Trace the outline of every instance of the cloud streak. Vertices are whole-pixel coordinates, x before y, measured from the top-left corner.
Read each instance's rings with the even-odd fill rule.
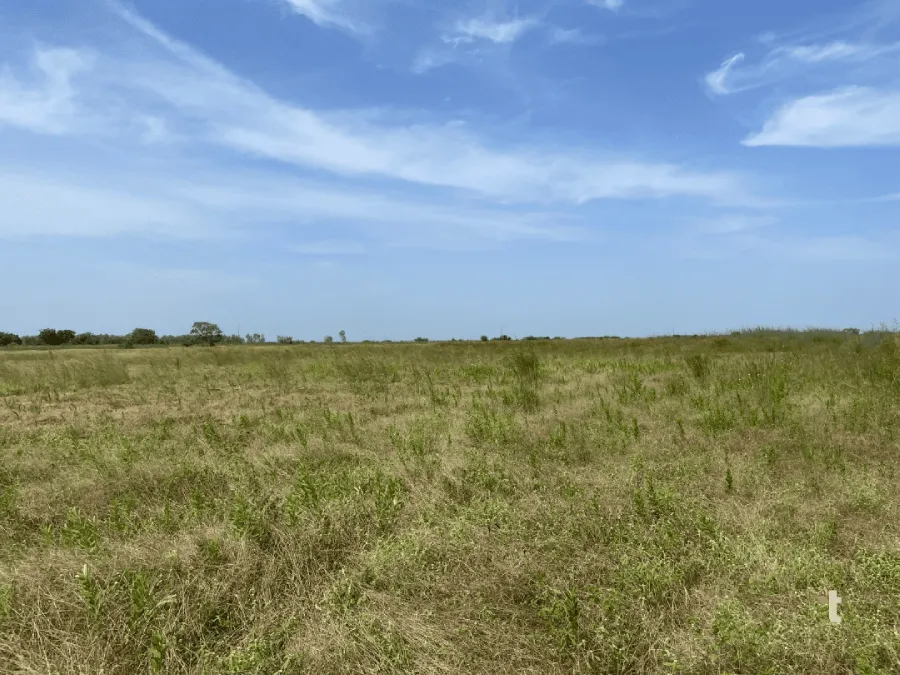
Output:
[[[63,134],[76,122],[76,108],[74,102],[74,78],[91,67],[93,60],[90,54],[72,49],[49,49],[36,52],[33,61],[34,77],[30,83],[16,77],[7,69],[0,71],[0,124],[21,127],[38,133]]]
[[[769,146],[833,147],[900,146],[900,91],[882,90],[859,87],[848,87],[824,94],[799,98],[789,102],[776,111],[764,124],[761,130],[744,139],[743,144],[750,147]]]
[[[749,63],[745,53],[739,52],[725,60],[719,68],[706,74],[704,80],[709,91],[720,96],[745,92],[802,75],[810,70],[828,68],[838,75],[864,77],[866,70],[883,57],[900,52],[900,43],[883,44],[857,43],[842,41],[833,42],[786,45],[773,48],[757,63]]]
[[[241,236],[286,224],[301,231],[308,225],[329,223],[339,228],[352,224],[372,227],[373,237],[389,239],[405,229],[465,232],[467,236],[488,241],[508,241],[518,239],[571,240],[581,237],[577,221],[560,213],[489,208],[450,202],[424,201],[348,187],[282,177],[266,172],[217,172],[206,166],[189,173],[174,163],[158,173],[134,173],[134,166],[122,165],[95,172],[80,171],[78,175],[27,171],[17,167],[0,167],[0,213],[0,237],[45,236],[93,237],[142,236],[182,239],[206,239]]]
[[[508,44],[514,42],[529,31],[539,26],[540,22],[534,18],[525,18],[506,21],[499,21],[484,17],[458,21],[455,25],[454,34],[443,38],[449,42],[460,41],[469,42],[479,39],[501,44]]]
[[[580,204],[599,199],[629,199],[685,196],[717,201],[746,200],[747,188],[742,177],[728,172],[696,170],[678,164],[633,157],[610,156],[600,150],[529,147],[492,147],[466,126],[454,123],[393,126],[373,123],[364,116],[351,112],[326,114],[275,98],[128,10],[119,7],[120,16],[165,53],[168,58],[148,61],[114,57],[94,59],[94,69],[81,72],[79,82],[92,97],[94,114],[101,116],[113,109],[126,118],[117,126],[104,119],[104,128],[128,128],[136,117],[154,116],[167,131],[254,156],[350,178],[376,178],[459,190],[503,203],[557,203]],[[0,91],[0,100],[19,95],[16,89]],[[110,91],[120,92],[119,98],[107,101],[99,97]],[[79,128],[60,126],[53,131],[77,133]]]
[[[346,0],[285,0],[292,11],[305,17],[319,26],[329,28],[338,28],[353,33],[362,34],[370,32],[370,27],[355,18],[349,8]]]

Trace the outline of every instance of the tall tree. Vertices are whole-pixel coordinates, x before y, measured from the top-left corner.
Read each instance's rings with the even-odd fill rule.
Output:
[[[144,328],[136,328],[129,334],[128,338],[131,343],[142,345],[156,344],[159,340],[155,330]]]
[[[223,337],[223,333],[221,329],[217,324],[208,322],[195,322],[191,329],[190,334],[196,341],[207,345],[212,346],[222,341]]]

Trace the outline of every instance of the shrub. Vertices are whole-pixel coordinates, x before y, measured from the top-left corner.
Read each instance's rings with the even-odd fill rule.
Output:
[[[13,344],[18,345],[22,345],[22,339],[16,334],[4,332],[0,332],[0,347],[8,346]]]

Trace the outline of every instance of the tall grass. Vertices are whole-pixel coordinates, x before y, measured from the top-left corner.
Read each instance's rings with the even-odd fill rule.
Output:
[[[26,351],[0,352],[0,673],[548,673],[899,672],[900,490],[895,467],[900,441],[900,345],[895,334],[762,330],[728,335],[647,339],[369,345]],[[840,626],[829,623],[826,593],[835,588],[843,599]]]

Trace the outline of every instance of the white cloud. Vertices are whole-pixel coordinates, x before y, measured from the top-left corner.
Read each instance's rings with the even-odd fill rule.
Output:
[[[445,41],[451,41],[455,40],[470,41],[478,38],[500,44],[507,44],[515,41],[530,30],[538,26],[540,22],[533,18],[516,19],[508,21],[499,21],[483,17],[457,22],[455,26],[455,36],[444,37]]]
[[[749,136],[742,143],[747,146],[796,146],[819,147],[884,146],[900,146],[900,91],[879,90],[860,87],[848,87],[825,94],[804,97],[791,101],[776,111],[759,132]]]
[[[568,241],[579,236],[579,228],[571,226],[570,218],[553,213],[468,206],[457,201],[429,202],[354,188],[286,178],[268,172],[210,171],[207,166],[188,172],[174,161],[155,174],[136,173],[131,165],[110,167],[105,171],[49,174],[0,165],[0,237],[43,236],[103,237],[132,235],[173,238],[217,238],[236,236],[274,224],[287,223],[300,228],[308,224],[359,225],[376,226],[371,232],[390,238],[399,229],[415,228],[424,232],[452,230],[465,232],[472,237],[496,241],[531,238]]]
[[[134,118],[145,115],[167,120],[166,127],[172,134],[291,164],[348,177],[378,177],[466,191],[503,202],[559,202],[578,203],[607,198],[646,198],[682,195],[717,200],[740,200],[746,197],[742,178],[724,171],[692,170],[677,164],[610,155],[588,149],[548,149],[532,146],[493,148],[463,125],[451,123],[393,125],[375,123],[360,113],[322,113],[273,98],[253,84],[234,75],[219,64],[164,33],[138,15],[120,8],[121,17],[168,54],[166,58],[136,59],[117,54],[95,59],[94,68],[81,74],[79,92],[70,92],[70,100],[83,90],[91,112],[104,123],[96,126],[121,133],[134,127]],[[0,89],[0,100],[19,99],[18,88]],[[105,119],[114,112],[127,116],[127,123]],[[70,126],[67,131],[78,134],[80,127]],[[62,125],[53,128],[58,134],[67,129]]]
[[[831,42],[773,46],[762,59],[755,63],[747,63],[747,56],[741,52],[725,60],[718,69],[707,74],[704,79],[708,88],[714,94],[723,95],[743,92],[765,86],[779,81],[797,77],[812,69],[830,68],[837,75],[865,77],[869,71],[876,71],[880,58],[900,51],[900,43],[881,44],[835,41]]]
[[[285,0],[293,11],[306,17],[318,25],[325,27],[337,27],[355,33],[365,33],[369,31],[369,27],[353,17],[353,12],[348,8],[346,0]]]
[[[828,60],[841,59],[853,56],[864,50],[864,46],[850,44],[840,41],[819,45],[809,45],[789,47],[784,50],[791,58],[808,63],[817,63]]]
[[[705,80],[710,90],[718,94],[725,94],[729,93],[729,89],[727,85],[727,80],[729,75],[734,68],[745,59],[745,53],[738,53],[725,60],[717,70],[707,74]]]
[[[91,67],[92,59],[87,53],[69,49],[47,49],[36,51],[34,60],[35,82],[26,83],[12,74],[7,67],[0,72],[0,125],[4,124],[26,128],[36,132],[54,134],[63,133],[75,120],[77,113],[74,97],[73,77]]]

